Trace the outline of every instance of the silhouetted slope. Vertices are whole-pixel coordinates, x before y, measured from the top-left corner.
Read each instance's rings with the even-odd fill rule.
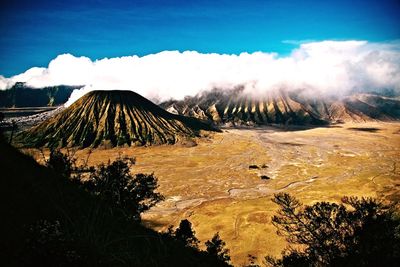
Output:
[[[0,206],[1,210],[0,231],[0,254],[2,266],[178,266],[223,266],[213,258],[205,254],[186,247],[182,244],[135,223],[126,220],[119,210],[114,208],[83,191],[77,185],[46,168],[37,164],[31,157],[22,154],[12,147],[0,140]],[[44,227],[34,235],[30,230],[36,223],[44,221],[58,225],[57,231],[51,231],[51,227]]]
[[[339,100],[315,95],[303,94],[301,91],[297,92],[287,92],[283,90],[279,90],[263,95],[251,96],[243,94],[243,88],[238,88],[235,90],[220,90],[216,89],[212,91],[202,93],[193,97],[187,97],[181,101],[172,100],[160,104],[160,106],[173,113],[211,121],[217,124],[250,125],[262,125],[275,123],[296,124],[308,124],[317,125],[340,121],[349,121],[358,122],[370,120],[396,120],[400,119],[400,101],[396,99],[375,95],[357,94]]]
[[[83,147],[105,145],[119,146],[124,144],[132,145],[173,144],[181,140],[199,135],[201,130],[214,130],[210,125],[193,118],[189,118],[172,114],[164,110],[145,98],[131,91],[91,91],[62,112],[20,135],[21,139],[26,145],[35,147],[42,146],[56,147],[75,146]]]

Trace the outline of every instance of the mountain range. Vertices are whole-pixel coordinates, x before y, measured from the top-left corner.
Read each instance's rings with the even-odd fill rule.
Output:
[[[33,88],[26,85],[25,83],[17,82],[10,88],[6,90],[0,90],[0,107],[34,107],[55,106],[60,105],[66,102],[74,89],[78,89],[83,86],[69,86],[63,85],[47,87],[39,88]]]
[[[283,90],[279,90],[262,95],[254,96],[243,93],[243,88],[238,88],[234,90],[223,90],[215,89],[211,91],[204,92],[192,97],[186,97],[183,101],[172,100],[161,103],[160,106],[172,113],[210,121],[218,125],[234,126],[241,125],[291,124],[300,125],[321,125],[333,123],[348,122],[360,122],[372,120],[377,120],[384,121],[400,119],[400,100],[394,97],[390,97],[374,94],[357,93],[340,98],[328,97],[304,94],[301,92],[290,92]]]
[[[181,116],[170,113],[143,97],[131,91],[124,91],[114,90],[112,91],[92,91],[82,97],[70,106],[36,126],[19,134],[18,140],[30,147],[64,147],[68,146],[89,147],[108,146],[173,144],[187,140],[200,135],[202,130],[215,131],[216,129],[210,125],[195,118]]]

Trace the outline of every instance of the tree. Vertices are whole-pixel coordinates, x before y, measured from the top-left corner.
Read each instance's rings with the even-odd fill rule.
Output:
[[[190,221],[186,219],[183,220],[182,219],[178,227],[173,234],[174,238],[181,241],[187,245],[196,248],[198,248],[199,241],[196,237],[195,235],[195,231],[192,229],[192,225]]]
[[[318,202],[311,206],[303,206],[298,200],[286,193],[279,193],[271,200],[280,206],[277,216],[273,216],[272,221],[276,228],[279,235],[285,236],[287,241],[296,247],[290,247],[284,251],[282,259],[277,260],[267,256],[266,261],[270,264],[276,266],[393,266],[400,258],[400,220],[397,216],[393,206],[386,206],[376,200],[369,198],[361,198],[363,199],[344,197],[341,204],[322,202]]]
[[[130,167],[136,162],[131,158],[119,158],[111,163],[100,165],[97,170],[90,174],[88,181],[85,184],[86,189],[113,205],[114,205],[128,211],[127,215],[137,221],[140,221],[140,214],[149,209],[165,198],[160,193],[154,192],[158,187],[158,181],[154,174],[137,174],[133,177],[130,172]]]
[[[205,242],[206,248],[206,250],[209,254],[214,256],[223,262],[228,263],[230,262],[229,249],[225,248],[226,243],[221,239],[218,232],[212,237],[211,241],[209,240]]]
[[[46,166],[52,169],[57,173],[63,176],[63,177],[70,178],[73,170],[73,166],[75,163],[75,159],[67,154],[63,154],[59,149],[52,149],[50,152],[49,158],[46,162]]]

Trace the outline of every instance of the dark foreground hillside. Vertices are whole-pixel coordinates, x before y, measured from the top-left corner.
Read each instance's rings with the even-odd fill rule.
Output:
[[[46,168],[37,164],[33,159],[21,153],[1,140],[0,145],[0,177],[1,233],[0,252],[2,266],[217,266],[222,264],[206,254],[199,252],[173,240],[165,235],[161,235],[138,224],[127,220],[123,214],[80,189],[77,185]]]

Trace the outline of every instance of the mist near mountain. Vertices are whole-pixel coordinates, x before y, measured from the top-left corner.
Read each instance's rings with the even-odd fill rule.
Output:
[[[112,91],[93,91],[82,97],[72,105],[59,113],[36,126],[21,133],[16,137],[25,145],[29,147],[71,147],[75,146],[82,147],[96,147],[101,146],[105,147],[124,146],[135,146],[169,144],[181,143],[200,135],[200,130],[217,131],[213,127],[199,120],[169,113],[145,98],[131,91],[124,91],[114,90]]]
[[[218,125],[233,126],[245,125],[249,126],[258,125],[281,124],[306,125],[322,125],[334,123],[351,122],[382,121],[394,121],[400,119],[400,100],[375,94],[355,93],[349,96],[338,98],[321,97],[317,95],[311,96],[306,94],[301,90],[288,92],[284,90],[278,90],[262,94],[257,97],[252,97],[243,93],[244,87],[239,87],[234,90],[228,91],[215,89],[211,91],[201,93],[193,97],[186,97],[182,100],[171,100],[160,103],[160,106],[172,113],[197,118],[202,120],[206,120]],[[384,94],[389,95],[390,91]]]
[[[78,89],[81,87],[73,86],[63,86],[65,85],[37,88],[28,87],[21,83],[15,83],[10,89],[4,90],[0,90],[0,107],[33,107],[54,106],[61,105],[65,103],[69,98],[71,94],[74,89]]]
[[[8,78],[0,76],[0,89],[7,89],[16,82],[24,82],[31,87],[42,87],[62,84],[67,85],[84,85],[82,89],[73,92],[67,104],[69,105],[88,92],[94,90],[109,90],[114,87],[123,90],[132,90],[146,97],[159,102],[171,99],[181,100],[186,96],[194,96],[201,92],[216,88],[230,90],[242,85],[244,94],[256,96],[280,89],[291,91],[302,89],[302,92],[312,96],[330,96],[341,97],[357,92],[378,92],[390,90],[398,94],[400,90],[400,41],[375,43],[371,42],[350,40],[351,41],[330,41],[310,42],[301,44],[287,56],[282,56],[276,53],[255,52],[236,55],[218,54],[204,54],[194,51],[165,51],[140,57],[136,55],[116,58],[106,58],[94,61],[86,57],[77,57],[70,54],[61,54],[50,62],[47,68],[32,68],[21,74]]]

